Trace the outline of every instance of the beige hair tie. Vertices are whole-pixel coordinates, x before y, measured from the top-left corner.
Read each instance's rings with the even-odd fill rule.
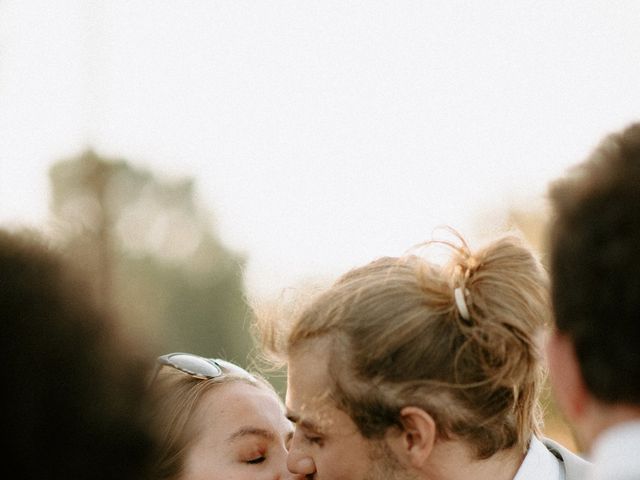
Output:
[[[460,314],[463,319],[469,321],[470,319],[470,314],[466,302],[465,298],[465,294],[468,294],[468,290],[466,289],[463,290],[460,286],[454,289],[454,294],[456,306]]]

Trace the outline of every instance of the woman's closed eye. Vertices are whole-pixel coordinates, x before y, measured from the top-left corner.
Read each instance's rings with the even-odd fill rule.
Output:
[[[267,445],[259,444],[260,445],[252,444],[248,444],[237,453],[239,453],[238,460],[242,463],[248,465],[258,465],[264,463],[267,459],[269,455],[269,448]]]
[[[263,463],[266,459],[267,458],[263,455],[259,455],[261,456],[257,456],[246,461],[247,464],[258,464]]]

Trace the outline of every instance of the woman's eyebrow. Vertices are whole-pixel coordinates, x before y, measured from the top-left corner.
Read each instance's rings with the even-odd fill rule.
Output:
[[[275,440],[275,435],[271,431],[260,428],[249,426],[245,426],[238,429],[230,435],[227,439],[228,442],[231,442],[247,436],[259,436],[264,438],[268,440]]]

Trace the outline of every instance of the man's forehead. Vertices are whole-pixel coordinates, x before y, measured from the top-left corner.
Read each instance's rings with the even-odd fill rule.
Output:
[[[286,401],[288,417],[297,424],[318,429],[330,422],[336,408],[330,396],[330,384],[327,365],[327,350],[320,348],[322,341],[308,342],[304,348],[296,349],[289,358],[288,367]]]
[[[309,370],[302,368],[290,367],[288,375],[285,402],[288,414],[298,419],[312,417],[316,416],[318,412],[325,410],[334,404],[331,402],[330,387],[326,373],[313,368]]]
[[[326,434],[330,432],[337,433],[336,428],[341,426],[345,423],[339,420],[344,413],[339,410],[331,403],[327,400],[320,400],[305,404],[297,405],[298,409],[287,406],[287,418],[298,426],[314,432]]]
[[[346,412],[338,408],[328,393],[317,396],[311,396],[303,395],[301,401],[299,401],[300,397],[292,396],[287,392],[287,417],[298,426],[302,427],[306,430],[318,433],[319,434],[338,437],[359,434],[358,430],[356,425]]]
[[[288,373],[287,377],[288,389],[293,391],[296,397],[301,393],[309,393],[309,395],[316,396],[326,390],[330,385],[328,369],[328,357],[330,353],[327,347],[327,342],[323,339],[319,339],[314,341],[308,341],[302,346],[291,352],[288,359]]]

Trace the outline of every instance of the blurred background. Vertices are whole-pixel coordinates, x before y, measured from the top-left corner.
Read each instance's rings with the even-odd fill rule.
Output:
[[[441,225],[452,225],[475,245],[506,229],[518,228],[544,258],[545,194],[548,183],[586,155],[604,135],[637,119],[640,103],[640,3],[634,0],[536,1],[283,0],[278,2],[191,0],[0,0],[0,227],[43,230],[91,274],[101,301],[120,310],[128,329],[162,351],[185,350],[251,365],[256,353],[249,331],[251,302],[277,302],[290,291],[324,285],[348,269],[383,255],[397,255],[425,240]],[[580,450],[547,393],[547,435]],[[282,392],[282,371],[269,376]]]

